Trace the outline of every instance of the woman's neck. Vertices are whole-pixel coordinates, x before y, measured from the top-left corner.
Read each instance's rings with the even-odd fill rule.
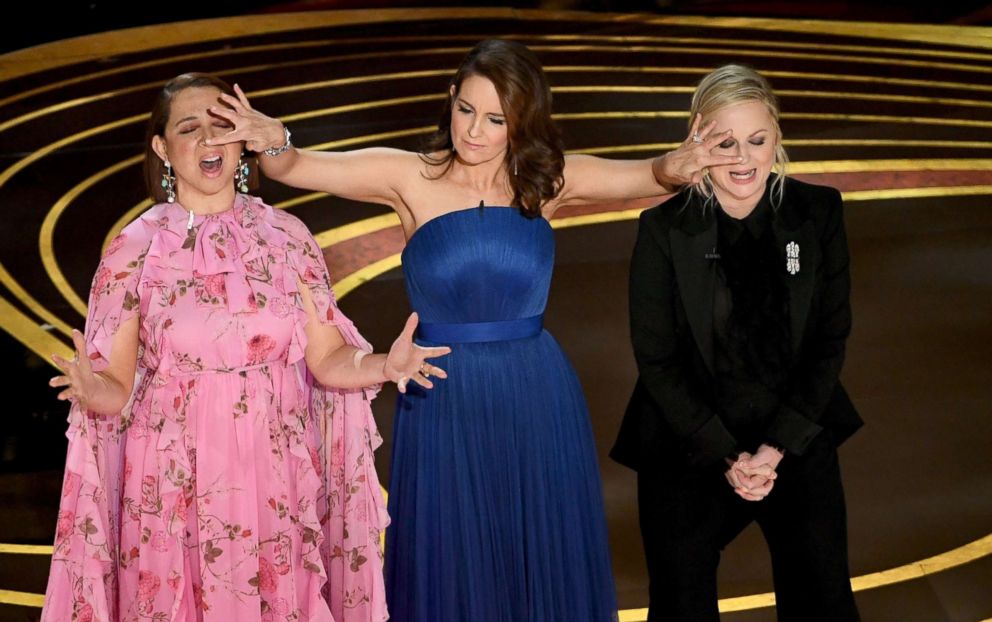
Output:
[[[481,196],[488,196],[509,194],[509,180],[503,165],[503,161],[500,157],[486,162],[475,164],[467,164],[456,155],[453,165],[448,174],[450,181],[469,190]]]
[[[232,209],[236,194],[233,183],[229,190],[210,195],[206,195],[193,191],[182,192],[181,188],[177,195],[177,200],[183,208],[198,215],[204,215],[220,213]]]

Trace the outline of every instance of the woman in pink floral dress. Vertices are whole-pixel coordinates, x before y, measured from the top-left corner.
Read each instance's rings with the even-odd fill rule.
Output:
[[[231,87],[210,75],[186,74],[166,84],[151,115],[145,170],[152,194],[161,201],[128,226],[107,248],[92,284],[85,337],[75,332],[76,360],[53,359],[64,373],[51,381],[71,401],[69,450],[43,620],[57,621],[175,620],[379,622],[386,619],[379,537],[388,522],[371,452],[381,443],[368,405],[380,383],[395,380],[403,391],[408,379],[430,388],[429,376],[445,374],[424,359],[445,354],[446,348],[421,348],[411,342],[417,319],[413,315],[388,355],[376,354],[335,305],[322,252],[301,221],[244,193],[256,173],[238,145],[206,146],[205,139],[231,130],[226,120],[208,112]]]

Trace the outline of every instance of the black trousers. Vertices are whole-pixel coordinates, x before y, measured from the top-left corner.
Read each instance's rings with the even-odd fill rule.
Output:
[[[649,622],[718,622],[717,571],[721,551],[752,521],[757,521],[770,548],[779,622],[856,622],[860,620],[851,590],[848,564],[845,504],[836,449],[828,431],[822,431],[802,456],[786,456],[779,466],[777,480],[770,495],[760,502],[745,501],[736,495],[723,476],[725,467],[640,470],[638,478],[639,516],[650,580]]]

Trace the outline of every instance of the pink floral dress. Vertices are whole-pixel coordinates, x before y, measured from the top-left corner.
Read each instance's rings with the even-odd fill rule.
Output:
[[[335,306],[323,257],[305,226],[297,218],[239,194],[231,211],[198,217],[187,230],[188,212],[177,204],[157,204],[124,230],[108,247],[92,283],[86,332],[88,354],[96,371],[107,366],[113,337],[121,323],[139,313],[141,346],[133,396],[119,416],[102,416],[73,406],[69,418],[69,449],[43,621],[153,620],[381,622],[386,619],[379,538],[388,523],[372,453],[381,442],[368,403],[377,390],[337,391],[315,385],[303,362],[306,320],[297,283],[304,282],[310,290],[321,321],[336,326],[347,343],[368,350],[370,346]]]

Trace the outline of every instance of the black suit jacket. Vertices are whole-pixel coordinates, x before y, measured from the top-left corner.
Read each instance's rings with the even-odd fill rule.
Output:
[[[704,209],[686,192],[642,213],[630,270],[630,307],[631,335],[639,376],[610,457],[633,469],[676,464],[703,466],[717,463],[736,450],[736,440],[728,430],[715,406],[713,303],[716,279],[717,220],[713,208]],[[788,452],[801,455],[813,438],[827,428],[838,445],[861,426],[862,421],[838,379],[851,326],[849,260],[840,193],[836,189],[786,179],[782,204],[772,212],[772,226],[788,288],[790,325],[795,364],[789,369],[789,379],[765,436]],[[795,275],[786,272],[786,247],[791,241],[798,245],[799,268]]]

